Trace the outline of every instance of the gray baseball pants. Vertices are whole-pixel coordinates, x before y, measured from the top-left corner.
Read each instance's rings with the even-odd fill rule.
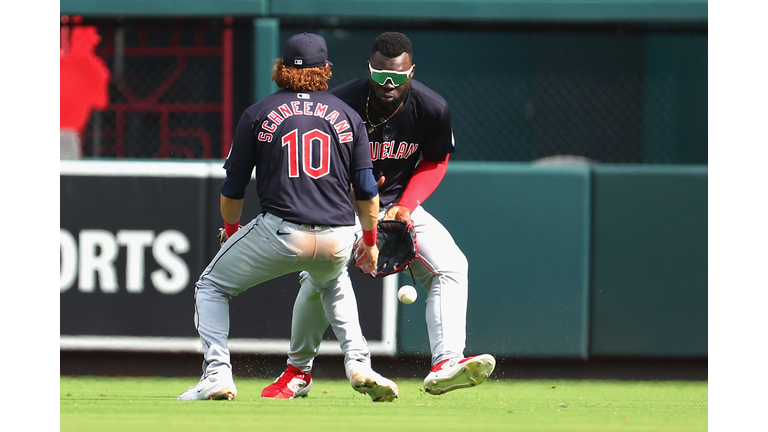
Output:
[[[468,293],[468,261],[445,227],[419,205],[411,214],[415,227],[420,258],[415,259],[411,267],[414,276],[427,291],[426,306],[426,320],[431,351],[431,360],[433,365],[450,358],[462,358],[466,340],[466,317]],[[302,272],[301,286],[294,305],[291,342],[288,363],[301,370],[310,371],[323,335],[329,324],[324,314],[325,300],[321,304],[317,286]],[[360,345],[360,341],[338,339],[343,346],[347,344]],[[385,214],[386,208],[380,212],[380,219]],[[350,327],[359,323],[346,323]],[[357,230],[361,230],[358,220]],[[336,309],[344,306],[334,305]],[[347,335],[359,334],[355,332]]]
[[[302,286],[311,286],[317,297],[316,305],[324,320],[324,329],[330,324],[341,343],[347,369],[354,369],[356,365],[370,365],[370,351],[360,329],[356,300],[347,269],[353,250],[356,226],[314,226],[289,222],[269,213],[260,215],[239,230],[227,241],[204,271],[196,284],[194,321],[202,342],[204,376],[226,368],[226,373],[231,373],[230,351],[227,345],[229,330],[229,300],[239,294],[261,283],[292,272],[301,271]]]

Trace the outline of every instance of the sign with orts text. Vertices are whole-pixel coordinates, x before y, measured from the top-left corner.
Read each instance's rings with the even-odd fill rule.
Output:
[[[219,212],[219,193],[224,174],[221,163],[61,161],[60,182],[60,342],[62,350],[114,350],[198,352],[200,344],[193,320],[195,283],[219,247],[215,234],[222,224]],[[250,289],[230,301],[230,347],[233,353],[286,354],[288,348],[293,303],[299,288],[298,274],[289,274]],[[396,296],[396,279],[373,279],[351,268],[363,330],[373,354],[395,354]],[[254,186],[247,190],[243,221],[249,220],[261,212]],[[330,328],[321,347],[321,354],[341,353]]]

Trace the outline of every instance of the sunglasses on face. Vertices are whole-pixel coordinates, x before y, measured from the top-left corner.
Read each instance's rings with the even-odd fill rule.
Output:
[[[379,70],[373,69],[371,65],[368,63],[371,79],[378,84],[384,86],[389,79],[393,86],[397,87],[406,83],[415,65],[412,65],[410,69],[407,71]]]

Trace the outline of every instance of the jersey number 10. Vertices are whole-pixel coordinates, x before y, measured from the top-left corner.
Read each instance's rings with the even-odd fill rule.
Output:
[[[316,129],[301,135],[300,143],[298,129],[295,129],[282,137],[282,147],[288,146],[288,170],[290,178],[295,178],[299,176],[299,159],[301,159],[301,167],[305,174],[312,178],[316,179],[327,175],[330,171],[330,135]],[[312,165],[314,159],[319,159],[319,166],[316,167]],[[319,157],[315,158],[313,156],[319,150]],[[301,144],[301,151],[299,151],[299,144]]]

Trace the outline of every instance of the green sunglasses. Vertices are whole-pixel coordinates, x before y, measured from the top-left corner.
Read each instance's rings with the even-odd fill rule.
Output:
[[[393,86],[397,87],[406,83],[415,65],[412,65],[408,71],[377,70],[372,68],[370,64],[368,64],[371,78],[373,81],[382,86],[386,84],[387,80],[391,81]]]

